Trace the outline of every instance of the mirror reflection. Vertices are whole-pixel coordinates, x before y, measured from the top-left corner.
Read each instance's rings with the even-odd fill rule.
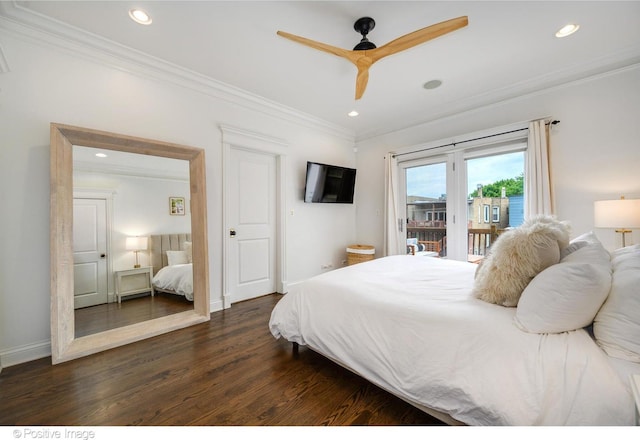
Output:
[[[189,166],[190,161],[73,145],[73,261],[75,338],[193,309],[193,284]]]
[[[50,123],[50,157],[51,187],[50,210],[51,310],[51,359],[53,364],[59,363],[208,321],[210,317],[208,263],[205,162],[204,149],[56,123]],[[187,161],[189,165],[189,192],[182,204],[181,195],[172,194],[173,200],[167,201],[170,218],[178,218],[184,214],[191,216],[193,305],[185,311],[114,327],[104,331],[92,330],[82,337],[76,337],[74,252],[73,245],[73,204],[75,193],[85,195],[98,194],[107,200],[107,218],[109,235],[107,239],[108,252],[104,256],[108,274],[106,283],[114,283],[112,277],[119,264],[144,265],[144,250],[139,249],[140,245],[135,231],[121,229],[112,208],[123,199],[124,188],[109,186],[94,176],[86,176],[87,181],[75,191],[73,185],[73,145],[104,149],[108,151],[133,153],[149,164],[154,163],[156,157],[169,158]],[[168,234],[163,230],[161,235],[150,235],[146,245],[151,248],[151,263],[155,269],[153,254],[166,255],[166,250],[182,250],[188,234]],[[130,202],[119,209],[137,210],[145,221],[137,226],[156,225],[161,224],[163,215],[135,205],[141,202]],[[126,168],[137,162],[137,158],[129,157]],[[149,165],[150,169],[163,170],[160,165]],[[116,233],[120,234],[120,243],[116,244]],[[132,237],[131,244],[127,250],[127,240]],[[81,181],[79,168],[77,182]],[[137,223],[131,220],[128,227]],[[167,177],[162,171],[159,177]],[[109,174],[120,174],[112,170]],[[93,270],[99,270],[96,263]]]

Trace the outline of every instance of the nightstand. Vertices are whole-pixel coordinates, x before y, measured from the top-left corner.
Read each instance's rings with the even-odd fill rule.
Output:
[[[630,377],[631,385],[635,402],[635,424],[640,426],[640,374],[635,374]]]
[[[124,296],[137,294],[146,292],[150,292],[152,297],[154,295],[154,291],[152,283],[152,266],[147,266],[138,268],[115,271],[115,292],[118,302],[121,303],[121,298]]]

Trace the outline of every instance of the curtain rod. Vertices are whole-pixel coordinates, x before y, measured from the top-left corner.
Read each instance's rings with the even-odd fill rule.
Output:
[[[441,145],[435,147],[431,147],[413,151],[409,152],[395,154],[391,157],[396,157],[404,155],[418,153],[418,152],[427,151],[440,148],[451,146],[456,146],[456,145],[474,141],[481,140],[493,137],[512,133],[522,131],[528,130],[528,126],[524,128],[512,130],[479,137]],[[553,120],[545,124],[548,125],[555,125],[561,122],[558,120]]]

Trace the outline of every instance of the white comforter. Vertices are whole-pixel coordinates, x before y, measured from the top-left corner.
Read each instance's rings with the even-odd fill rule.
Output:
[[[415,404],[443,412],[466,424],[481,425],[634,425],[634,404],[627,376],[616,372],[609,358],[595,343],[585,330],[543,335],[524,333],[513,324],[515,309],[489,304],[474,298],[470,294],[475,268],[474,264],[427,257],[393,256],[355,265],[329,272],[293,286],[274,308],[269,324],[272,335],[308,346],[343,365],[383,388]],[[640,374],[640,366],[626,365],[630,369]]]
[[[188,300],[193,301],[193,274],[192,263],[187,264],[178,264],[170,266],[166,266],[159,270],[152,280],[154,287],[167,291],[171,291],[176,294],[185,296]]]

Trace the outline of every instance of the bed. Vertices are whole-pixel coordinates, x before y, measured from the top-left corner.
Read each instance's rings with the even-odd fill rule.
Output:
[[[524,290],[519,307],[506,307],[481,300],[473,293],[478,264],[435,258],[415,258],[408,254],[381,258],[328,272],[292,286],[274,308],[268,325],[273,336],[306,346],[448,424],[529,426],[534,425],[629,425],[635,424],[635,411],[630,382],[631,376],[640,372],[640,349],[628,356],[616,356],[616,340],[607,348],[607,316],[591,319],[593,323],[568,331],[540,331],[523,329],[528,323],[524,307],[532,301]],[[615,264],[609,274],[613,279],[604,305],[597,307],[598,314],[608,310],[615,320],[626,321],[617,314],[622,302],[620,288],[614,296],[614,286],[627,283],[626,290],[636,292],[640,276],[640,247],[627,251],[625,278],[616,282]],[[540,273],[555,272],[568,256]],[[638,298],[633,306],[625,305],[621,308],[639,311]],[[640,341],[633,335],[630,343],[635,350]],[[570,266],[572,271],[581,264],[574,261]],[[537,288],[548,276],[535,283]],[[611,308],[606,305],[612,298],[614,303]],[[571,316],[562,323],[575,320]]]
[[[152,283],[155,291],[167,293],[182,296],[188,300],[193,302],[193,269],[191,259],[191,234],[184,233],[182,234],[173,234],[151,235],[150,239],[151,243],[151,260],[153,268],[153,275]]]

